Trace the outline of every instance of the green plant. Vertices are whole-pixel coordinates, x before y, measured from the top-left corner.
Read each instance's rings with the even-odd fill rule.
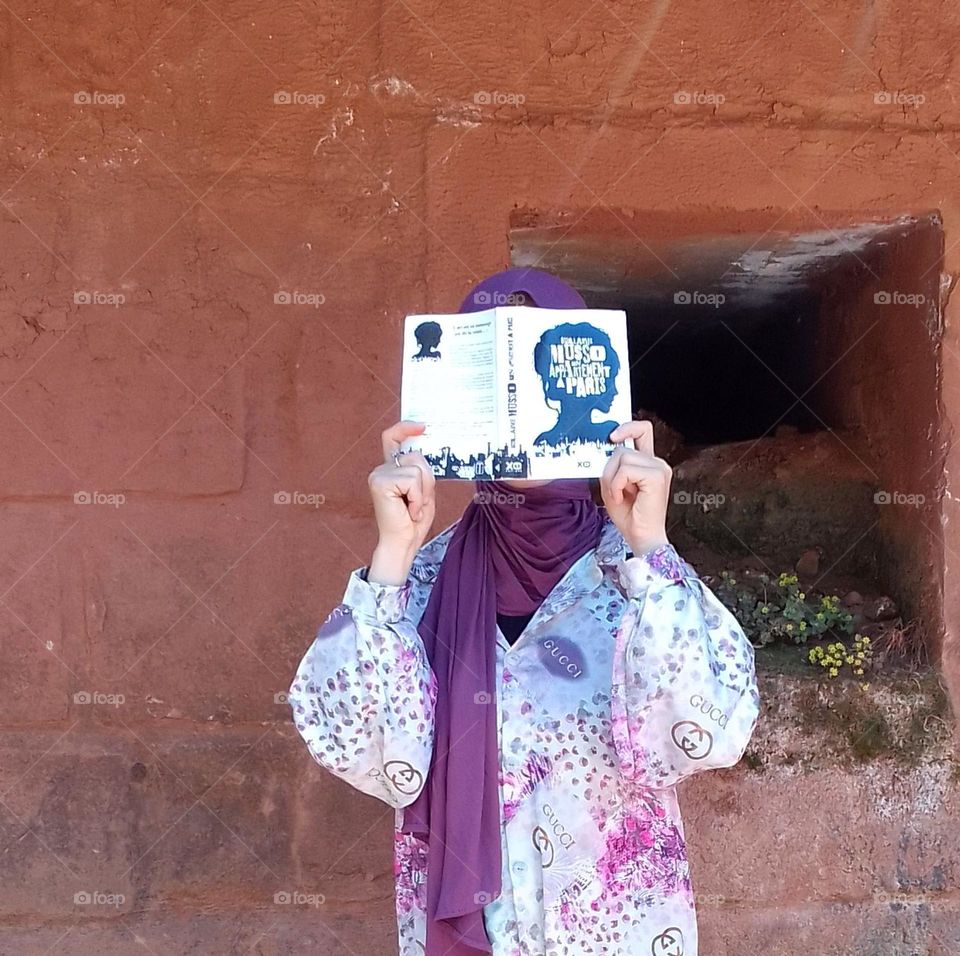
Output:
[[[762,646],[776,642],[802,644],[808,640],[828,634],[845,635],[852,632],[852,615],[841,607],[839,597],[832,595],[809,596],[802,590],[796,575],[784,572],[775,577],[763,573],[751,574],[740,580],[727,570],[721,573],[717,595],[739,620],[747,635],[753,643]]]

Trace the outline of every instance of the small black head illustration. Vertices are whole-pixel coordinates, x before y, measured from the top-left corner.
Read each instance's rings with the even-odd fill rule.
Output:
[[[607,333],[588,323],[563,323],[545,331],[534,348],[534,367],[542,382],[545,402],[559,414],[555,427],[537,437],[534,443],[556,445],[578,441],[606,441],[610,433],[619,423],[614,421],[593,422],[593,411],[609,412],[617,393],[616,380],[620,370],[620,360]]]
[[[432,321],[425,321],[416,326],[414,334],[420,350],[412,358],[440,358],[440,352],[436,350],[442,335],[442,329],[438,322]]]

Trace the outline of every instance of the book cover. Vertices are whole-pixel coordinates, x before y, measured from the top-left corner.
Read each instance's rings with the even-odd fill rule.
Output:
[[[420,450],[438,478],[478,479],[522,478],[543,479],[599,476],[615,446],[607,437],[617,425],[632,418],[625,312],[617,310],[557,310],[511,305],[467,314],[410,315],[405,319],[401,403],[401,418],[426,422],[425,434],[405,441],[402,450]]]

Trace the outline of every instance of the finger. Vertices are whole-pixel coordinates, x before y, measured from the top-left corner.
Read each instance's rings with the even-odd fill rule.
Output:
[[[396,488],[406,500],[408,512],[412,521],[419,521],[423,514],[424,496],[422,483],[423,479],[422,471],[414,466],[409,466],[396,473]]]
[[[387,469],[387,473],[393,479],[398,491],[402,489],[398,475],[419,476],[418,509],[410,508],[411,519],[418,520],[422,516],[424,509],[433,504],[435,491],[436,480],[431,467],[422,454],[418,452],[410,452],[397,455],[398,466],[392,458],[382,466]],[[405,483],[400,494],[407,494]]]
[[[620,457],[625,459],[628,462],[635,462],[643,465],[656,464],[662,460],[643,450],[638,450],[625,446],[619,446]]]
[[[609,457],[601,477],[601,488],[605,481],[608,486],[623,462],[628,465],[633,464],[641,466],[656,466],[658,459],[651,455],[622,445]]]
[[[621,459],[620,464],[610,483],[610,489],[613,500],[618,504],[622,503],[626,491],[632,487],[640,488],[654,482],[662,481],[665,477],[665,469],[657,462],[645,463],[640,461]]]
[[[654,445],[654,435],[653,424],[648,420],[636,420],[620,424],[609,436],[609,441],[620,442],[633,439],[634,448],[639,451],[644,451],[651,456],[655,454]]]
[[[608,437],[608,440],[624,447],[632,449],[636,447],[634,439],[629,436],[625,436],[622,432],[624,425],[630,423],[623,423],[613,430]]]
[[[410,514],[410,521],[419,521],[423,516],[423,472],[418,468],[413,468],[409,474],[405,468],[404,475],[407,479],[404,492],[407,500],[407,510]]]
[[[618,463],[616,470],[610,479],[609,486],[609,493],[613,502],[618,505],[622,504],[624,500],[624,492],[629,483],[628,476],[632,469],[624,464],[623,455]]]
[[[610,433],[609,440],[616,442],[622,442],[632,439],[636,450],[646,451],[650,455],[654,454],[654,446],[653,423],[647,420],[633,420],[621,424]]]
[[[621,462],[610,483],[611,496],[615,503],[622,504],[627,490],[638,485],[644,476],[644,466],[635,462],[631,463]]]
[[[431,467],[423,455],[418,452],[411,452],[400,455],[400,460],[405,466],[410,465],[418,468],[422,474],[422,486],[424,497],[424,504],[431,503],[435,493],[436,482],[436,478]]]
[[[422,433],[426,427],[425,423],[408,420],[401,420],[381,433],[382,446],[384,461],[388,462],[392,461],[393,455],[399,448],[402,442],[406,439]]]
[[[610,483],[618,468],[620,460],[626,452],[626,448],[618,447],[609,457],[600,476],[600,483],[603,500],[609,500]]]

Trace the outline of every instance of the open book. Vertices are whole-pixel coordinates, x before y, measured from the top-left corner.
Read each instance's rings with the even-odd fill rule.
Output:
[[[632,417],[625,313],[618,310],[559,310],[510,305],[466,314],[410,315],[405,320],[400,417],[426,423],[425,433],[404,441],[401,451],[421,451],[437,477],[471,479],[525,478],[546,479],[599,476],[615,445],[607,439],[613,428]]]

